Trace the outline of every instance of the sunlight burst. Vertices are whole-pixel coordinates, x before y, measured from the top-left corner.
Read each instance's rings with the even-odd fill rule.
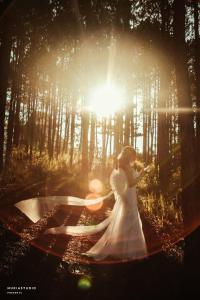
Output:
[[[124,93],[121,88],[118,87],[110,84],[105,84],[105,85],[97,87],[92,90],[90,94],[89,101],[89,111],[93,112],[98,115],[104,117],[106,117],[115,113],[121,109],[123,104],[124,98]]]

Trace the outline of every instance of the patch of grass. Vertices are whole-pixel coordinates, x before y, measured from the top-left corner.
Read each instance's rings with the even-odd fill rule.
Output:
[[[10,192],[21,191],[21,195],[22,194],[33,196],[60,195],[72,195],[79,196],[84,193],[84,186],[80,178],[79,173],[75,171],[75,168],[71,169],[68,165],[65,156],[57,158],[59,159],[49,160],[47,155],[40,156],[38,152],[34,152],[31,162],[25,151],[19,150],[14,150],[8,166],[5,169],[2,175],[0,182],[0,189],[4,191],[3,195],[0,197],[3,198],[5,194]]]

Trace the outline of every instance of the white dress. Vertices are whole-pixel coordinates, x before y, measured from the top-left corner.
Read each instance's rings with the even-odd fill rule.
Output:
[[[45,234],[65,234],[77,236],[91,235],[101,231],[106,228],[105,232],[93,247],[83,254],[96,260],[101,260],[109,256],[124,259],[139,259],[147,256],[147,249],[145,239],[142,228],[142,224],[138,210],[137,199],[136,186],[129,187],[126,175],[123,169],[119,168],[120,169],[114,169],[110,177],[110,184],[115,197],[115,203],[113,208],[109,217],[102,222],[96,225],[60,226],[49,229],[45,231]],[[85,206],[86,205],[93,205],[107,199],[112,192],[107,195],[93,200],[89,199],[89,200],[68,196],[57,196],[36,198],[20,201],[14,205],[18,208],[30,218],[33,222],[37,222],[47,212],[55,206],[60,204]],[[133,169],[133,175],[136,179],[139,174]]]
[[[147,256],[147,249],[145,239],[142,228],[142,224],[138,210],[137,199],[136,186],[128,187],[128,184],[125,172],[121,169],[114,169],[110,177],[110,183],[116,200],[115,204],[111,213],[111,219],[109,224],[106,230],[103,235],[98,241],[90,250],[86,252],[86,255],[92,257],[96,260],[102,259],[108,256],[116,257],[122,259],[136,259],[143,258]],[[133,169],[133,175],[136,179],[139,174]]]

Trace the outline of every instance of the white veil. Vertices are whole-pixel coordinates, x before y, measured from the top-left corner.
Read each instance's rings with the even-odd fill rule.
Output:
[[[95,199],[84,199],[76,197],[70,196],[53,196],[41,197],[33,198],[21,201],[16,203],[15,206],[31,220],[35,223],[45,216],[47,213],[58,205],[79,206],[88,206],[95,205],[109,198],[113,193],[112,191],[104,196],[99,197]],[[63,233],[67,234],[74,235],[84,235],[93,234],[102,230],[108,225],[110,221],[110,216],[102,222],[96,225],[92,225],[68,226],[61,226],[53,228],[51,229],[55,231],[50,233],[58,233],[56,234]],[[64,233],[63,231],[64,227],[65,228]],[[48,234],[48,231],[44,232]],[[62,228],[62,232],[61,231]]]
[[[20,201],[14,205],[31,220],[35,223],[42,218],[51,210],[56,206],[59,205],[88,206],[97,204],[107,199],[114,193],[115,200],[120,199],[122,194],[126,191],[127,187],[127,181],[125,173],[121,171],[114,169],[110,177],[110,183],[112,190],[107,195],[94,199],[84,199],[76,197],[70,196],[52,196],[33,198],[26,200]],[[109,224],[111,220],[115,210],[113,209],[109,217],[105,219],[100,223],[96,225],[85,225],[69,226],[63,225],[49,229],[44,232],[46,234],[65,234],[79,236],[89,235],[97,233],[101,231],[106,228]]]

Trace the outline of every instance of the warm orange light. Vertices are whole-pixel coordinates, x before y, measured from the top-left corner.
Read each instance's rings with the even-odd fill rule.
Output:
[[[100,202],[100,203],[92,205],[86,206],[88,210],[92,211],[96,211],[101,209],[103,205],[103,201]],[[86,198],[87,199],[94,199],[99,197],[101,196],[96,193],[91,193],[87,195]]]
[[[109,83],[106,84],[98,87],[95,87],[91,92],[89,102],[89,108],[88,106],[89,111],[91,111],[95,113],[99,116],[106,117],[113,114],[121,109],[123,105],[124,99],[123,91],[117,86],[115,86]]]

